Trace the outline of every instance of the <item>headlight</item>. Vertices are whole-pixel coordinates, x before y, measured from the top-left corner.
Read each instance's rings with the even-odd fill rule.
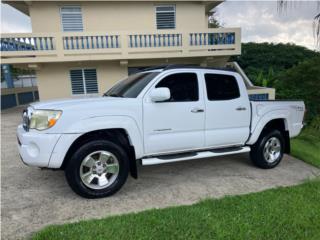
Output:
[[[56,123],[60,117],[62,113],[62,111],[56,110],[34,110],[32,113],[32,115],[30,121],[30,128],[40,130],[44,130],[53,127]]]

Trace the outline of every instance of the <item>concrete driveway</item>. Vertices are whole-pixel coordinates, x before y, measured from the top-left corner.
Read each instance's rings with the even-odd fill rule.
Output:
[[[226,195],[242,194],[259,191],[280,186],[286,186],[298,184],[304,180],[320,175],[320,170],[290,156],[286,156],[282,162],[277,168],[270,170],[263,170],[252,166],[247,155],[232,156],[175,163],[164,165],[143,167],[139,167],[139,180],[134,180],[130,177],[122,190],[112,197],[98,200],[87,200],[75,195],[67,185],[62,171],[54,171],[42,170],[25,166],[20,160],[16,146],[16,139],[15,130],[21,119],[21,108],[4,111],[1,115],[2,119],[1,129],[2,133],[1,166],[1,202],[2,217],[1,232],[3,239],[17,239],[29,237],[32,232],[36,231],[49,224],[57,224],[93,218],[100,218],[109,215],[177,205],[194,203],[204,198],[212,197],[217,198]]]

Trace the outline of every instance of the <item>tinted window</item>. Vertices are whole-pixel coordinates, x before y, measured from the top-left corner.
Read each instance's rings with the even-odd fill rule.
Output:
[[[240,94],[238,86],[236,79],[232,76],[228,75],[214,74],[205,74],[205,79],[207,91],[208,99],[211,100],[229,100],[234,99],[240,97]]]
[[[168,101],[173,102],[197,101],[199,97],[198,90],[198,86],[197,75],[194,73],[176,73],[178,74],[173,74],[166,77],[162,80],[156,85],[156,88],[161,87],[166,87],[170,89],[171,97]]]
[[[121,97],[132,98],[136,98],[140,93],[152,79],[160,73],[158,72],[141,72],[143,73],[138,73],[131,75],[114,86],[103,95],[106,96]]]

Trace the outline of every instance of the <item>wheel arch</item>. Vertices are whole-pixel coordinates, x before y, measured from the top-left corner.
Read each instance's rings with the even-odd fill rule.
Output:
[[[127,153],[129,157],[130,165],[130,173],[132,177],[137,178],[137,173],[136,156],[135,149],[132,143],[132,139],[131,139],[129,134],[126,129],[120,128],[114,128],[110,129],[100,129],[87,132],[81,135],[75,139],[68,149],[65,155],[60,169],[64,170],[66,167],[72,155],[78,148],[80,146],[90,141],[95,140],[102,139],[111,141],[119,145],[124,148]]]
[[[265,125],[261,125],[258,130],[257,127],[254,132],[251,136],[247,143],[249,145],[255,144],[261,136],[263,136],[267,133],[273,130],[279,130],[282,134],[284,138],[285,142],[285,147],[284,152],[286,153],[290,153],[290,146],[289,127],[288,122],[286,118],[283,118],[279,117],[281,118],[276,118],[270,119],[263,124]]]

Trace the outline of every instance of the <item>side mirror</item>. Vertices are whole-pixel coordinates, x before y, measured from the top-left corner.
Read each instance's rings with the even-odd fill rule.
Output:
[[[150,96],[152,101],[155,102],[160,102],[164,101],[169,100],[171,96],[169,88],[163,87],[158,87],[160,88],[156,88],[152,90]]]

